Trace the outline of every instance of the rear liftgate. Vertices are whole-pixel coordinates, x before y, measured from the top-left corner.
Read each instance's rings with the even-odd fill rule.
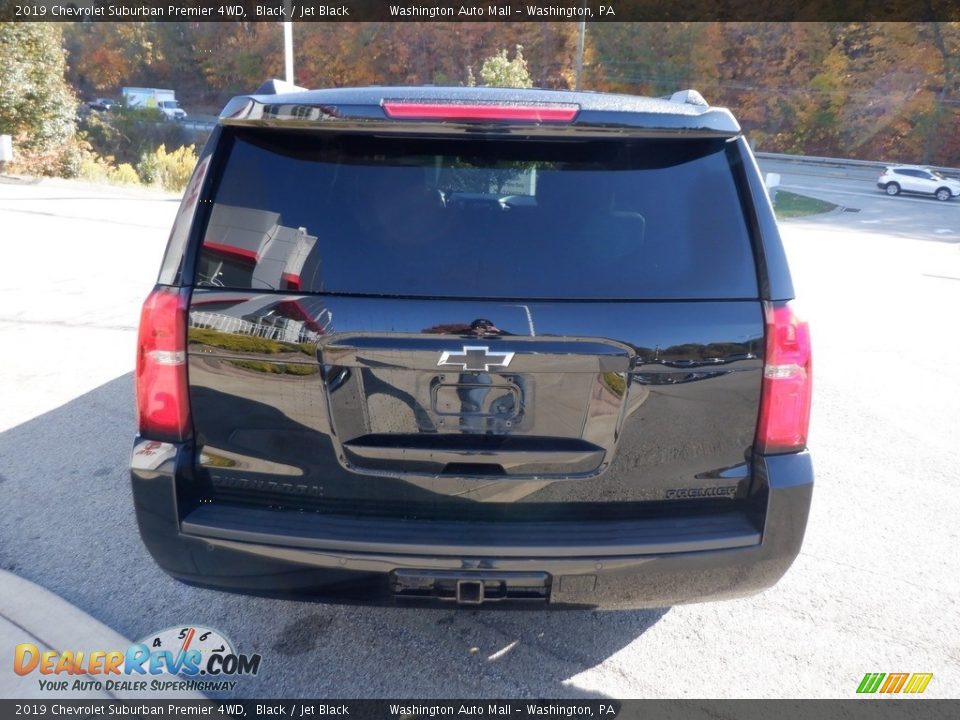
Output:
[[[433,485],[439,476],[467,482],[457,494],[489,501],[497,494],[514,501],[552,481],[584,479],[600,474],[611,460],[622,418],[623,398],[631,350],[609,341],[524,338],[470,340],[429,337],[353,336],[336,339],[320,347],[331,419],[342,463],[354,472],[400,477],[409,482],[425,481]]]
[[[588,481],[603,471],[612,458],[622,418],[623,390],[632,352],[625,346],[606,341],[521,338],[439,339],[435,337],[356,336],[339,338],[321,347],[329,406],[343,464],[356,472],[396,475],[410,482],[435,483],[438,478],[450,477],[452,494],[490,501],[519,499],[556,480]],[[507,572],[470,569],[458,571],[403,568],[390,573],[390,590],[397,600],[438,600],[473,606],[493,601],[549,601],[552,577],[546,572]],[[371,404],[396,402],[407,411],[391,414],[388,422]]]

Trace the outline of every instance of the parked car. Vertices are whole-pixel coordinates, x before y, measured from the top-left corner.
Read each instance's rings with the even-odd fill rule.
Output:
[[[530,89],[413,87],[280,91],[270,84],[227,104],[186,189],[157,281],[141,312],[136,371],[138,426],[131,462],[133,497],[142,538],[158,564],[172,576],[191,583],[250,592],[306,592],[355,600],[470,605],[494,602],[638,608],[741,596],[770,587],[785,573],[802,546],[814,475],[806,444],[811,398],[811,353],[808,329],[791,308],[794,289],[764,183],[737,120],[690,91],[665,99]],[[284,323],[266,326],[264,312],[285,303]]]
[[[960,195],[960,181],[955,179],[947,178],[938,172],[929,168],[916,166],[894,166],[886,167],[878,179],[877,184],[879,188],[884,190],[888,195],[895,196],[903,192],[932,195],[938,200],[945,201]]]
[[[91,110],[104,111],[112,111],[119,107],[119,103],[113,100],[106,98],[97,98],[87,103],[87,105]]]

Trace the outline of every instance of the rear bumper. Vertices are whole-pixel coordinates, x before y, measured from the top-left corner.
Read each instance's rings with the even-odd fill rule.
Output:
[[[748,528],[731,518],[711,517],[694,523],[645,521],[610,532],[592,534],[580,525],[560,529],[541,527],[536,541],[526,542],[507,528],[500,532],[466,523],[459,534],[452,523],[438,536],[435,525],[417,538],[419,523],[403,521],[401,534],[392,534],[385,522],[376,536],[359,524],[353,537],[343,523],[325,525],[325,532],[307,532],[312,523],[274,526],[263,518],[276,511],[234,508],[220,514],[190,498],[191,469],[186,448],[139,440],[133,451],[132,476],[133,496],[142,539],[158,564],[170,575],[187,582],[229,590],[268,594],[311,593],[363,602],[389,602],[422,598],[405,591],[436,580],[436,592],[428,591],[433,601],[457,600],[445,590],[463,583],[487,583],[487,599],[496,598],[489,588],[527,585],[529,577],[539,578],[539,591],[528,596],[555,605],[594,606],[613,608],[658,607],[748,595],[770,587],[782,577],[800,550],[812,495],[813,471],[809,453],[758,458],[754,477],[764,509]]]

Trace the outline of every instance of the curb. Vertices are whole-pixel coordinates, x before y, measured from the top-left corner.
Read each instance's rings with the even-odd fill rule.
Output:
[[[40,178],[36,178],[27,176],[9,175],[11,174],[0,173],[0,183],[4,184],[21,185],[35,185],[41,182]]]
[[[43,651],[48,650],[62,651],[125,649],[131,645],[131,641],[57,595],[33,583],[6,571],[0,571],[0,653],[11,654],[17,644],[28,642],[35,644]],[[172,695],[148,691],[138,692],[82,690],[57,692],[41,691],[36,672],[26,676],[15,675],[12,663],[0,665],[0,697],[13,698],[104,699],[135,699],[152,698],[205,699],[204,695],[194,692],[179,692]],[[67,680],[70,686],[76,680],[98,679],[96,677],[65,675],[44,677],[51,680]]]

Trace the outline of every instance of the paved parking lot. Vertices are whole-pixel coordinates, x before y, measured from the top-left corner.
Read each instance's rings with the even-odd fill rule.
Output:
[[[0,346],[3,356],[0,399],[0,565],[61,595],[131,640],[173,625],[195,622],[222,630],[242,652],[263,654],[262,673],[238,686],[237,695],[274,697],[363,696],[851,697],[865,672],[933,672],[927,697],[956,697],[960,691],[960,472],[960,323],[960,203],[885,197],[842,179],[806,175],[801,180],[827,199],[855,198],[861,213],[839,212],[783,225],[803,307],[813,326],[815,349],[815,405],[811,431],[818,481],[805,549],[783,582],[764,594],[739,601],[632,612],[523,612],[390,609],[256,598],[186,587],[166,577],[153,565],[136,534],[126,469],[134,422],[131,375],[138,306],[154,279],[176,202],[168,196],[55,182],[29,185],[0,182]]]

